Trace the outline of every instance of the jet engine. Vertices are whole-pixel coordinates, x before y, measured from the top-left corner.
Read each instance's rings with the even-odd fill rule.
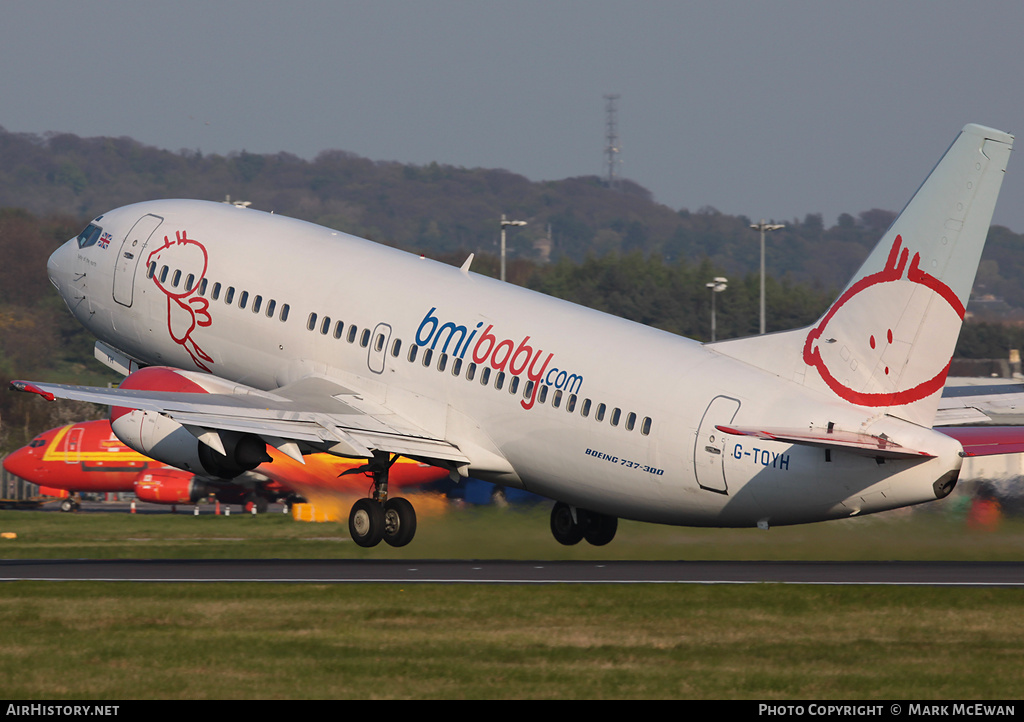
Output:
[[[271,460],[264,441],[255,435],[232,432],[210,432],[209,444],[197,438],[205,430],[199,429],[194,433],[161,412],[115,407],[111,411],[111,427],[116,436],[129,447],[160,462],[194,473],[203,473],[227,479],[233,478]],[[120,389],[169,392],[187,394],[206,394],[212,391],[199,384],[200,380],[181,371],[163,367],[148,367],[130,374],[121,385]]]
[[[134,482],[134,492],[139,500],[152,503],[169,504],[184,504],[195,503],[216,491],[214,487],[194,477],[184,477],[178,474],[157,471],[143,474]]]

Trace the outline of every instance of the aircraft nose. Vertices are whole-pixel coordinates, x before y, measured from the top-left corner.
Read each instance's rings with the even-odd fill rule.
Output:
[[[62,295],[67,283],[71,270],[77,243],[75,238],[58,247],[50,256],[47,263],[47,273],[51,282]]]
[[[36,458],[30,452],[29,448],[22,448],[8,455],[3,461],[3,468],[9,473],[23,479],[30,480],[37,476],[37,472],[40,471],[39,465]]]

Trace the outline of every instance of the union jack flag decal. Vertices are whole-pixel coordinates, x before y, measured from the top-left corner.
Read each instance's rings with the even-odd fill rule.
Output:
[[[109,232],[103,232],[97,244],[102,248],[107,248],[112,238]]]

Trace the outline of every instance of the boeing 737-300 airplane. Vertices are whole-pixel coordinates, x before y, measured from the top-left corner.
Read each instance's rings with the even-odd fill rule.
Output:
[[[313,451],[360,459],[374,478],[373,494],[353,504],[348,527],[358,544],[405,543],[416,513],[406,500],[388,495],[389,469],[399,455],[554,499],[551,528],[560,543],[610,542],[620,517],[664,524],[766,528],[867,514],[942,498],[954,489],[964,453],[1000,453],[1000,446],[931,428],[1013,142],[1007,133],[968,124],[835,302],[810,328],[710,344],[700,343],[471,273],[468,264],[452,267],[309,223],[219,203],[184,200],[148,201],[104,213],[50,256],[48,274],[74,315],[99,338],[97,356],[130,375],[117,390],[20,381],[17,389],[111,405],[114,433],[130,447],[175,467],[229,478],[269,460],[268,445],[298,461]]]

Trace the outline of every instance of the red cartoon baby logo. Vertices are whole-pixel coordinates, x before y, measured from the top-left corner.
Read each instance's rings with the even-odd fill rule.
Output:
[[[208,258],[206,248],[200,243],[187,237],[187,231],[178,231],[174,242],[165,235],[164,244],[150,253],[147,259],[147,265],[155,264],[159,270],[151,276],[156,285],[167,297],[167,323],[170,337],[186,350],[196,365],[203,370],[210,371],[206,363],[213,363],[213,359],[199,347],[192,335],[197,327],[209,327],[212,321],[208,308],[208,300],[198,296],[199,285],[206,273]],[[181,279],[182,269],[191,269],[202,268],[201,274],[190,283]]]
[[[903,237],[897,236],[882,270],[858,280],[840,297],[827,314],[807,335],[803,352],[804,362],[813,367],[832,391],[849,402],[872,407],[908,404],[927,397],[941,389],[945,381],[953,348],[965,311],[963,303],[949,287],[920,268],[921,254],[915,253],[908,266],[909,250],[901,247]]]

